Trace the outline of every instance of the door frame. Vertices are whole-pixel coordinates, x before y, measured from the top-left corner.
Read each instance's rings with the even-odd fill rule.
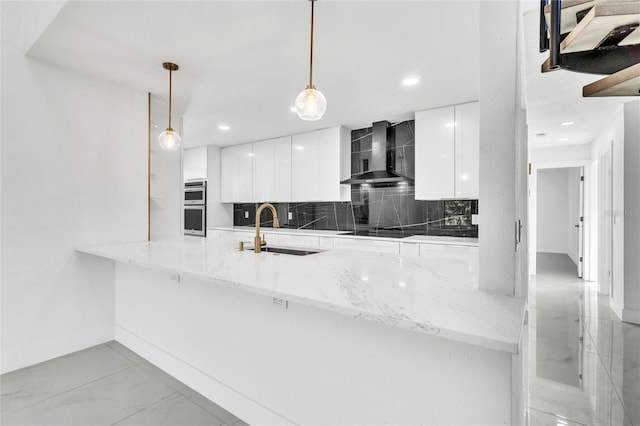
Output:
[[[583,279],[589,281],[597,281],[598,277],[591,274],[593,262],[597,264],[597,250],[595,250],[596,256],[590,246],[594,243],[593,232],[598,230],[592,230],[591,222],[589,219],[597,210],[597,200],[591,196],[591,188],[598,183],[598,176],[593,176],[591,165],[593,161],[590,159],[581,160],[531,163],[531,173],[529,176],[529,204],[528,225],[530,275],[535,275],[537,272],[537,258],[536,254],[537,246],[537,171],[543,169],[549,169],[582,167],[584,175],[584,192],[585,196],[584,203],[583,239],[584,245]]]

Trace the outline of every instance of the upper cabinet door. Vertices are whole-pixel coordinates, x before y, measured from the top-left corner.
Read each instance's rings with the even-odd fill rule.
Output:
[[[291,136],[258,142],[253,144],[253,202],[286,202],[291,200]]]
[[[286,137],[275,139],[273,143],[274,151],[274,182],[274,201],[279,202],[288,202],[292,200],[292,136],[286,136]]]
[[[346,185],[340,185],[340,181],[346,179],[350,176],[350,132],[342,127],[334,127],[326,129],[292,136],[292,201],[296,202],[303,201],[350,201],[350,188]]]
[[[318,135],[316,131],[292,136],[292,200],[296,202],[307,201],[318,201],[320,192],[318,189],[320,168],[318,160]]]
[[[461,198],[478,199],[479,193],[479,102],[474,102],[455,106],[455,120],[456,124],[455,131],[455,198]]]
[[[417,112],[415,116],[415,136],[416,140],[415,155],[415,199],[428,199],[454,198],[454,182],[453,178],[455,159],[455,116],[454,107],[447,107]]]
[[[221,151],[221,202],[253,202],[253,149],[251,144],[247,144],[223,148]]]

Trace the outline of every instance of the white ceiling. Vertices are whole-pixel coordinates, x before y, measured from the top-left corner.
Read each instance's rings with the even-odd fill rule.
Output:
[[[324,0],[316,2],[314,83],[327,97],[328,109],[323,120],[305,123],[289,110],[296,95],[307,85],[310,3],[304,0],[273,1],[73,1],[67,2],[54,20],[29,50],[30,55],[84,74],[117,82],[152,94],[156,100],[165,101],[168,97],[168,72],[161,67],[163,61],[177,62],[181,68],[174,76],[174,110],[184,114],[183,140],[186,147],[213,144],[221,146],[252,141],[341,124],[353,129],[369,126],[371,122],[384,119],[395,121],[412,117],[413,111],[478,99],[479,1],[366,1]],[[581,98],[582,86],[601,77],[564,71],[542,74],[539,67],[547,55],[538,53],[538,0],[522,0],[524,12],[525,70],[525,91],[531,147],[589,143],[603,125],[602,115],[631,98]],[[419,75],[422,83],[412,88],[403,87],[400,80],[409,75]],[[229,132],[219,131],[219,123],[232,126]],[[560,126],[562,121],[575,121],[574,126]]]
[[[161,99],[168,98],[168,73],[160,65],[167,60],[180,65],[173,79],[174,110],[184,113],[185,127],[183,138],[186,147],[208,144],[226,145],[257,140],[341,124],[351,128],[367,127],[372,121],[387,119],[392,121],[412,117],[413,111],[478,99],[478,1],[317,1],[315,10],[314,83],[328,99],[328,109],[323,120],[305,123],[289,110],[295,98],[308,82],[310,2],[304,0],[286,1],[237,1],[105,1],[69,1],[29,51],[30,55],[89,75],[114,81],[149,92]],[[408,75],[419,75],[422,83],[412,88],[403,87],[401,80]],[[222,123],[232,126],[230,131],[222,132],[216,127]]]

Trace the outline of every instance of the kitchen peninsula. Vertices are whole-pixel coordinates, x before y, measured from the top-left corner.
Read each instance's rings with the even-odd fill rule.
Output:
[[[520,336],[524,308],[522,299],[491,295],[470,287],[461,276],[460,265],[388,254],[336,249],[305,256],[288,256],[237,250],[237,240],[186,237],[170,240],[83,247],[77,250],[108,259],[114,263],[116,287],[115,339],[250,423],[331,424],[445,424],[456,423],[509,424],[521,408],[516,395],[520,395]],[[465,410],[460,410],[459,401],[465,401]]]

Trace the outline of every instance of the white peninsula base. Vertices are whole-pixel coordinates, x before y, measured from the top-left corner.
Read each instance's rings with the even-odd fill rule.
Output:
[[[212,281],[116,261],[116,317],[115,336],[118,341],[250,424],[428,424],[503,425],[520,423],[522,410],[521,355],[511,353],[390,326],[297,303],[289,303],[288,308],[274,304],[271,296],[234,288],[227,283],[220,285]]]

